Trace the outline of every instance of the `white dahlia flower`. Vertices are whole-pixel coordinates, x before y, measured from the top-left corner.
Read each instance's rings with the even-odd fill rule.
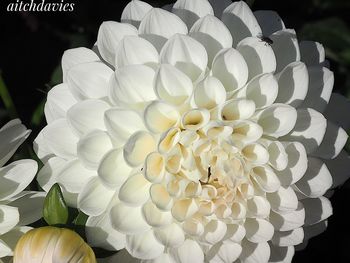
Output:
[[[13,253],[17,240],[31,228],[25,226],[36,221],[41,218],[42,208],[45,192],[22,191],[32,182],[36,174],[38,167],[36,161],[27,159],[16,161],[4,166],[18,148],[30,134],[30,130],[27,130],[20,120],[16,119],[4,125],[0,130],[0,263],[6,262]]]
[[[35,147],[39,157],[46,163],[37,180],[46,191],[55,182],[61,183],[66,201],[90,216],[87,222],[87,236],[91,245],[113,250],[122,250],[113,260],[127,255],[137,261],[150,262],[291,262],[295,247],[323,231],[332,212],[331,202],[323,195],[330,189],[342,184],[349,175],[348,155],[342,149],[347,139],[346,129],[350,127],[340,110],[350,110],[349,104],[341,95],[333,94],[333,73],[328,69],[323,46],[319,43],[307,41],[298,42],[294,29],[287,29],[278,14],[272,11],[251,11],[245,2],[233,2],[221,14],[222,6],[214,10],[207,0],[178,0],[169,12],[135,0],[126,5],[120,22],[104,22],[99,29],[95,51],[85,48],[68,49],[62,57],[63,83],[54,87],[48,95],[45,111],[48,124],[37,137]],[[118,262],[129,262],[124,258]]]

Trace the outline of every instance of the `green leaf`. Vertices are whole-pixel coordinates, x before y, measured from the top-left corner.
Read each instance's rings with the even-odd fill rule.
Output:
[[[88,215],[87,215],[81,211],[80,211],[76,218],[74,219],[73,223],[78,226],[85,226],[87,219],[88,219]]]
[[[49,225],[66,224],[68,219],[68,208],[64,200],[60,187],[57,183],[52,186],[47,195],[44,202],[44,206],[43,215],[45,220]]]
[[[12,119],[17,117],[17,113],[12,99],[4,82],[0,71],[0,98],[1,98],[8,113],[10,118],[12,118]]]

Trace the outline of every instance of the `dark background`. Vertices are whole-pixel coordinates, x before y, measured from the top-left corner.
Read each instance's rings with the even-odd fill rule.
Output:
[[[66,3],[75,3],[74,12],[6,12],[7,4],[16,0],[0,0],[0,75],[12,98],[12,102],[3,103],[0,99],[0,127],[8,120],[19,116],[24,123],[33,130],[32,134],[27,144],[19,150],[18,157],[28,157],[31,142],[45,122],[43,118],[42,111],[47,91],[53,86],[61,81],[60,61],[63,51],[69,48],[81,46],[91,47],[95,41],[99,25],[106,20],[119,20],[123,8],[128,1],[108,0],[91,1],[65,0]],[[296,29],[299,39],[317,40],[325,45],[327,57],[331,63],[331,69],[335,74],[335,91],[349,97],[350,91],[350,0],[308,0],[300,1],[246,0],[253,10],[268,9],[277,11],[285,22],[286,27]],[[348,210],[350,210],[350,184],[346,183],[342,188],[338,189],[331,199],[334,214],[329,220],[328,230],[319,236],[312,239],[306,249],[296,253],[293,262],[350,262],[350,220]],[[145,1],[155,6],[161,6],[172,1],[150,0]]]

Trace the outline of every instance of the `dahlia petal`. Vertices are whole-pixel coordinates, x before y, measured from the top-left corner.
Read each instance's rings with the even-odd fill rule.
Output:
[[[167,254],[168,253],[164,253],[162,254],[158,257],[150,260],[142,260],[142,263],[176,263],[171,255]]]
[[[221,17],[224,10],[226,8],[231,4],[232,4],[232,1],[230,0],[209,0],[209,2],[213,8],[215,16],[220,18]]]
[[[140,108],[146,103],[157,98],[153,90],[153,82],[155,73],[153,69],[147,66],[143,65],[129,65],[116,70],[115,74],[111,77],[109,87],[109,97],[112,103],[118,106],[123,106],[124,105],[128,108],[132,107]]]
[[[227,230],[227,228],[226,223],[225,223],[222,221],[214,219],[213,219],[209,221],[205,226],[203,235],[201,236],[201,240],[206,243],[213,245],[221,241],[225,235]]]
[[[301,143],[297,142],[290,142],[285,144],[285,149],[288,156],[288,161],[287,166],[284,170],[280,171],[276,171],[276,173],[283,186],[288,186],[298,181],[305,173],[307,169],[308,163],[306,151],[304,147]]]
[[[3,257],[14,255],[13,254],[11,247],[8,246],[4,241],[0,240],[0,255],[1,259]]]
[[[317,42],[311,41],[301,41],[299,44],[301,56],[301,60],[307,65],[310,66],[314,65],[318,65],[324,62],[325,60],[325,51],[323,45]]]
[[[246,120],[240,121],[242,120],[237,120],[239,121],[235,121],[231,124],[233,125],[233,130],[232,134],[231,139],[238,144],[239,142],[243,143],[243,145],[250,143],[255,142],[261,137],[263,133],[263,129],[259,125],[254,122]]]
[[[19,221],[19,214],[18,209],[19,208],[10,206],[4,205],[0,205],[0,212],[2,216],[1,218],[0,225],[0,235],[4,234],[9,231],[16,226]],[[1,252],[2,250],[2,249],[0,250]]]
[[[226,8],[223,12],[222,16],[222,20],[230,31],[234,41],[233,46],[236,46],[242,39],[253,36],[257,36],[261,33],[261,29],[253,13],[247,4],[243,1],[239,1],[233,3]]]
[[[270,73],[258,75],[252,79],[241,89],[237,93],[233,95],[238,98],[245,98],[254,101],[256,108],[259,109],[272,105],[275,101],[277,97],[278,93],[278,83],[274,75]]]
[[[44,110],[47,123],[50,123],[57,119],[66,117],[66,113],[68,109],[72,106],[77,103],[77,101],[73,96],[68,87],[66,83],[62,83],[60,84],[55,86],[48,92],[47,97],[47,102],[46,102]]]
[[[270,253],[270,248],[267,242],[257,243],[253,243],[249,241],[246,239],[244,239],[241,244],[242,248],[242,252],[240,256],[239,257],[242,263],[266,263],[269,261]]]
[[[153,202],[160,210],[166,211],[170,210],[173,206],[173,200],[164,186],[160,184],[153,184],[150,190],[150,195]],[[186,212],[189,205],[191,199],[186,199],[184,200],[189,200],[188,202],[184,204],[183,210],[179,209],[182,214],[178,213],[183,216]],[[177,209],[183,207],[179,206],[184,202],[180,202],[177,207]],[[194,201],[192,207],[192,208],[195,206]],[[178,210],[174,210],[175,213]],[[185,205],[188,204],[187,206]]]
[[[269,261],[272,263],[291,263],[295,252],[294,247],[295,246],[289,246],[285,247],[275,246],[271,244],[270,243],[271,255]]]
[[[93,169],[97,169],[102,158],[107,152],[113,148],[112,142],[107,132],[99,130],[94,130],[84,135],[79,141],[77,145],[77,156],[87,168]]]
[[[176,223],[171,223],[171,224],[158,228],[154,229],[154,234],[157,240],[166,247],[173,248],[179,247],[181,245],[185,242],[185,236],[183,231],[180,226]]]
[[[155,227],[163,227],[171,224],[173,220],[171,213],[172,212],[166,211],[162,211],[157,208],[152,202],[148,202],[143,205],[142,210],[144,218],[149,225]],[[167,245],[162,242],[161,243],[165,245]],[[155,232],[156,236],[157,238],[157,234]],[[148,198],[144,199],[147,200]]]
[[[16,207],[18,209],[19,217],[20,215],[17,225],[23,226],[24,225],[28,225],[35,222],[41,218],[42,218],[42,214],[46,193],[44,192],[24,191],[22,196],[7,204],[12,207]]]
[[[142,212],[142,207],[130,207],[123,203],[118,203],[111,209],[110,214],[111,221],[113,228],[122,233],[131,235],[149,230],[151,227],[147,223],[143,217]]]
[[[215,57],[212,64],[212,74],[221,81],[225,88],[227,92],[232,92],[238,90],[244,86],[248,79],[248,67],[246,62],[242,55],[235,49],[231,48],[220,50]]]
[[[258,165],[266,164],[268,162],[269,156],[268,151],[261,145],[257,143],[253,143],[255,144],[250,144],[246,146],[242,149],[242,154],[247,160],[253,164]]]
[[[246,239],[254,243],[261,243],[269,241],[272,237],[274,233],[274,228],[272,224],[268,221],[263,219],[257,218],[247,218],[245,221],[244,226],[246,230]]]
[[[307,153],[312,153],[321,143],[324,137],[326,130],[327,125],[327,121],[324,116],[320,113],[312,109],[309,108],[305,109],[297,109],[297,119],[295,127],[291,133],[284,137],[286,140],[293,141],[297,141],[301,142],[304,146]]]
[[[230,100],[227,100],[222,106],[221,112],[221,116],[220,116],[222,120],[227,121],[243,120],[248,119],[255,113],[255,105],[253,101],[244,99],[234,99]]]
[[[87,133],[93,130],[97,129],[102,130],[106,130],[104,122],[104,113],[111,107],[105,101],[99,100],[85,100],[76,104],[68,110],[67,115],[67,122],[73,129],[77,135],[82,136]],[[65,142],[67,140],[67,136],[62,136],[62,133],[60,132],[59,136],[64,137]],[[69,130],[68,126],[66,130]],[[76,144],[71,145],[77,145]]]
[[[304,237],[304,233],[303,228],[299,227],[301,228],[297,228],[290,231],[286,231],[282,232],[278,231],[275,231],[274,235],[271,241],[275,246],[285,247],[298,245],[299,244],[303,242]]]
[[[227,229],[225,237],[224,236],[223,241],[231,241],[235,243],[240,243],[243,239],[245,237],[246,231],[244,227],[244,226],[237,224],[227,224]]]
[[[269,155],[269,163],[275,170],[280,171],[286,169],[288,164],[288,155],[282,143],[278,141],[269,141],[268,144],[267,148]]]
[[[159,98],[167,102],[172,104],[179,105],[185,102],[189,97],[192,93],[193,87],[191,79],[185,74],[174,66],[167,64],[161,64],[159,69],[156,74],[155,79],[155,92]]]
[[[231,207],[232,215],[231,215],[233,219],[237,219],[237,220],[245,218],[247,211],[246,207],[241,203],[239,202],[234,202]]]
[[[294,210],[297,209],[298,205],[298,199],[294,191],[291,187],[286,188],[282,187],[280,187],[276,192],[272,193],[267,193],[266,197],[269,201],[272,209],[277,212],[289,212]]]
[[[126,248],[129,253],[134,257],[141,259],[151,259],[159,257],[163,252],[164,250],[164,246],[157,241],[154,235],[152,230],[150,230],[144,233],[132,235],[128,235],[126,238]]]
[[[138,259],[133,257],[129,254],[125,248],[119,251],[112,256],[105,259],[106,260],[99,259],[98,263],[112,263],[116,262],[131,263],[138,263],[141,261]]]
[[[339,186],[345,183],[345,182],[350,176],[350,158],[348,154],[345,150],[342,150],[338,156],[335,159],[331,160],[324,160],[333,178],[333,183],[332,188],[338,187]]]
[[[281,18],[278,14],[277,12],[270,10],[258,10],[254,12],[254,16],[255,16],[261,28],[263,36],[269,36],[275,32],[285,29],[285,26]]]
[[[300,105],[306,97],[308,89],[309,78],[307,69],[304,63],[297,61],[298,62],[293,62],[289,64],[276,76],[278,81],[279,88],[278,95],[276,101],[280,103],[289,104],[294,107],[296,107]]]
[[[319,66],[313,66],[308,68],[309,81],[308,92],[306,97],[300,107],[303,108],[312,108],[320,112],[324,112],[330,99],[332,92],[334,81],[334,77],[333,72],[325,67]]]
[[[194,199],[190,198],[186,198],[184,199],[180,199],[174,202],[174,204],[171,210],[173,217],[177,220],[181,222],[185,220],[193,215],[197,212],[199,208],[197,204]]]
[[[247,37],[238,43],[237,49],[241,54],[244,58],[247,64],[249,70],[249,74],[248,78],[249,80],[258,75],[264,73],[274,73],[276,69],[276,58],[272,49],[272,48],[260,39],[256,37]]]
[[[59,171],[56,176],[56,180],[59,184],[63,186],[66,191],[73,193],[80,193],[83,188],[88,181],[93,177],[97,176],[96,171],[88,169],[84,167],[82,162],[77,159],[66,162],[59,169]],[[52,163],[54,166],[59,165],[60,161],[58,160]],[[51,160],[54,158],[50,159]]]
[[[53,157],[49,159],[39,171],[37,176],[37,180],[40,186],[44,191],[48,192],[52,186],[53,184],[57,182],[57,177],[60,172],[65,166],[67,162],[67,161],[59,157]]]
[[[120,200],[128,204],[133,206],[136,205],[140,205],[146,202],[149,198],[149,191],[151,184],[150,182],[146,180],[142,174],[135,174],[127,179],[126,181],[121,187],[119,191],[119,195],[118,196]]]
[[[43,163],[47,162],[50,158],[54,157],[54,154],[47,144],[45,139],[43,135],[46,128],[45,126],[39,133],[35,139],[34,140],[33,145],[33,149],[36,154]],[[1,157],[0,159],[0,166],[2,166],[1,161],[2,163]],[[8,156],[12,157],[12,154],[8,153]],[[0,151],[0,152],[4,153],[1,151]]]
[[[263,128],[265,135],[276,137],[280,137],[289,133],[293,129],[296,124],[297,120],[297,111],[292,107],[288,105],[282,104],[272,104],[272,105],[260,111],[257,115],[258,119],[257,123]]]
[[[6,233],[1,236],[0,245],[0,256],[2,260],[0,258],[0,262],[7,263],[11,262],[12,261],[13,251],[14,251],[18,241],[25,233],[32,229],[31,227],[23,226],[18,226]],[[2,258],[5,256],[10,256],[7,258]]]
[[[124,9],[121,16],[121,22],[124,23],[128,23],[136,27],[137,29],[139,26],[141,21],[144,17],[152,8],[152,6],[145,2],[137,0],[133,0],[128,3]]]
[[[67,78],[67,74],[68,72],[73,66],[90,62],[95,62],[100,61],[100,60],[98,56],[93,50],[83,47],[77,47],[79,48],[74,48],[66,50],[63,54],[62,57],[61,63],[63,75],[63,82],[66,82]],[[65,101],[60,101],[63,102]]]
[[[280,213],[278,212],[271,211],[269,218],[270,222],[274,226],[275,230],[282,231],[287,231],[295,229],[300,227],[304,225],[305,219],[305,210],[302,204],[299,201],[297,209],[293,211]]]
[[[276,71],[279,72],[285,68],[289,64],[300,60],[300,56],[299,45],[297,39],[295,30],[291,29],[284,29],[279,31],[278,31],[269,36],[269,37],[273,42],[271,45],[276,57],[277,66],[276,67]]]
[[[261,196],[254,196],[254,197],[248,200],[247,203],[247,217],[258,218],[265,218],[269,215],[271,207],[267,199]]]
[[[160,139],[158,146],[158,151],[161,153],[169,153],[166,166],[166,168],[175,171],[177,171],[173,173],[178,173],[177,169],[171,169],[171,167],[176,167],[181,168],[181,163],[180,163],[182,160],[180,156],[182,152],[177,148],[173,148],[176,146],[180,147],[176,144],[179,142],[180,138],[180,129],[178,128],[172,128],[167,131],[167,132],[163,133]],[[177,161],[174,164],[174,159],[171,160],[172,156],[175,156]],[[172,150],[175,151],[175,154],[172,153]]]
[[[158,101],[154,101],[145,108],[144,115],[144,119],[146,127],[153,133],[161,133],[165,131],[179,123],[180,119],[180,115],[176,108],[173,106],[164,102]]]
[[[77,100],[91,99],[101,99],[107,97],[108,93],[108,84],[109,80],[113,73],[111,69],[102,62],[90,62],[76,65],[71,68],[68,72],[67,77],[67,83],[70,90]]]
[[[328,224],[328,221],[326,220],[324,220],[312,225],[306,226],[303,227],[304,231],[304,240],[307,240],[311,238],[319,235],[324,232],[327,228]]]
[[[135,167],[141,165],[144,161],[147,155],[155,150],[156,146],[155,144],[155,140],[152,135],[144,131],[139,131],[141,132],[137,132],[132,135],[124,146],[123,150],[124,152],[124,158],[128,165],[132,167]]]
[[[177,0],[174,4],[172,10],[172,12],[178,16],[184,21],[188,28],[189,30],[195,22],[200,18],[205,16],[209,14],[214,16],[214,12],[212,7],[208,1],[206,0]]]
[[[125,36],[119,43],[116,49],[115,64],[116,68],[120,68],[128,65],[132,65],[143,64],[149,66],[155,66],[159,61],[159,56],[158,52],[152,44],[146,40],[140,37],[136,36]]]
[[[86,214],[92,216],[97,216],[101,214],[105,211],[115,192],[115,191],[107,188],[103,185],[98,177],[94,177],[84,187],[82,191],[79,193],[78,200],[78,208]]]
[[[350,127],[350,118],[345,114],[340,114],[338,113],[348,112],[350,108],[350,101],[345,97],[341,95],[336,93],[332,93],[330,100],[324,113],[324,115],[327,119],[340,126],[347,131]]]
[[[209,110],[225,102],[226,98],[226,92],[224,87],[220,81],[217,78],[209,76],[197,85],[194,91],[194,99],[195,103],[198,108],[205,108]]]
[[[208,61],[208,57],[207,52],[205,48],[202,44],[191,37],[186,35],[176,34],[168,40],[165,44],[160,53],[160,59],[162,64],[169,64],[175,66],[176,68],[184,73],[194,82],[203,75],[207,67]],[[182,80],[181,82],[188,82],[186,79],[186,81]],[[180,78],[183,79],[183,77]]]
[[[3,126],[0,130],[0,141],[2,142],[0,145],[0,167],[2,167],[12,156],[18,148],[25,140],[29,135],[31,131],[26,129],[26,128],[21,122],[19,119],[14,119],[16,120],[12,120]],[[7,143],[2,143],[5,142]]]
[[[241,245],[240,245],[236,243],[216,243],[206,254],[206,258],[209,263],[218,263],[233,262],[238,258],[241,253],[242,249]]]
[[[257,182],[261,189],[268,193],[271,193],[277,191],[281,185],[279,179],[273,171],[269,166],[257,166],[252,169],[252,174],[254,178]]]
[[[210,66],[215,56],[220,50],[224,48],[228,48],[232,47],[232,41],[233,43],[232,37],[229,31],[222,21],[212,15],[207,15],[199,19],[192,27],[189,33],[190,36],[200,42],[205,48],[207,52],[208,56],[208,65]]]
[[[203,127],[209,122],[210,118],[210,114],[208,110],[204,109],[193,109],[185,113],[182,117],[181,124],[185,129],[192,130],[198,130]]]
[[[158,8],[152,8],[144,17],[141,22],[139,28],[139,35],[144,38],[151,42],[159,52],[162,48],[166,41],[174,35],[178,33],[183,34],[187,34],[188,30],[186,24],[177,16],[165,10]]]
[[[125,36],[132,35],[137,35],[137,28],[132,25],[128,24],[111,21],[104,21],[100,26],[98,33],[97,40],[97,44],[99,52],[104,60],[110,64],[110,65],[114,66],[115,60],[115,54],[116,48],[119,43]]]
[[[188,263],[192,263],[194,258],[195,260],[199,262],[204,262],[204,254],[202,249],[199,244],[195,241],[190,239],[186,239],[182,245],[170,251],[171,255],[175,258],[175,262]]]
[[[109,216],[108,212],[102,214],[98,216],[91,216],[87,219],[85,227],[86,235],[87,239],[90,245],[96,247],[101,247],[110,250],[119,250],[125,248],[126,239],[125,235],[117,231],[112,227]]]
[[[318,198],[307,198],[300,201],[302,202],[305,209],[305,225],[312,225],[324,220],[331,216],[333,212],[331,202],[325,197],[322,196]]]

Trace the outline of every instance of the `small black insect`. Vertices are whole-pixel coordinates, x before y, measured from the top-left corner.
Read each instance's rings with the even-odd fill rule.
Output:
[[[272,45],[273,44],[273,40],[266,36],[261,35],[260,37],[259,37],[262,42],[265,42],[265,45]]]

